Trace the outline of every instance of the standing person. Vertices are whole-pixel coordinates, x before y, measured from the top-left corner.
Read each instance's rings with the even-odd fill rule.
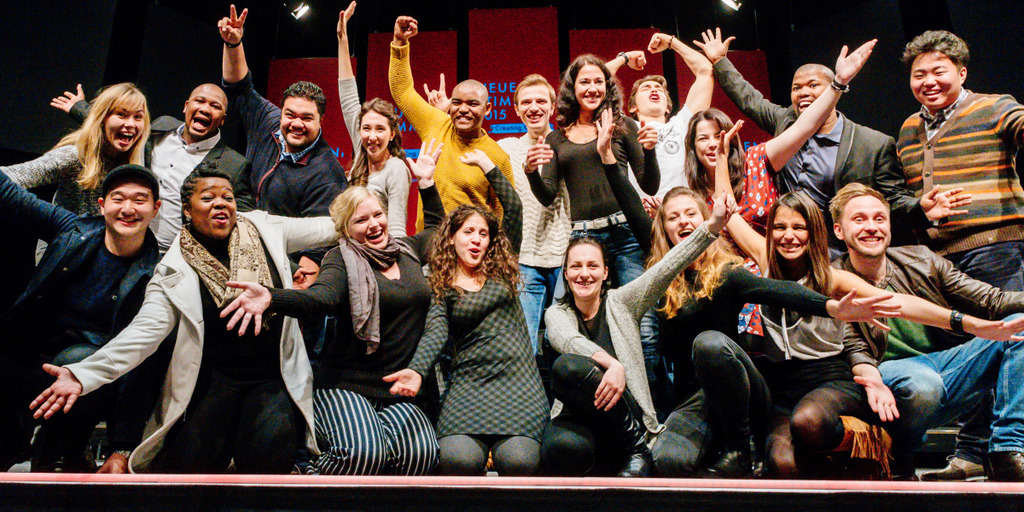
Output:
[[[911,225],[924,225],[943,216],[942,211],[934,209],[927,196],[916,200],[907,188],[892,137],[856,123],[839,113],[832,105],[825,119],[785,165],[778,167],[780,191],[806,190],[822,211],[827,211],[829,201],[839,189],[851,182],[859,182],[878,187],[894,206],[894,213],[899,221]],[[702,41],[694,41],[713,64],[715,79],[738,108],[764,130],[777,136],[794,124],[819,96],[829,89],[835,75],[827,66],[810,63],[799,67],[793,75],[789,107],[784,107],[770,102],[743,77],[728,58],[729,45],[735,38],[722,39],[721,30],[709,31],[702,33]],[[830,249],[842,252],[843,245],[830,234]],[[908,231],[905,238],[913,244],[912,234]]]
[[[150,121],[146,97],[133,83],[119,83],[106,88],[98,95],[90,112],[81,127],[65,137],[51,150],[37,159],[20,164],[0,168],[15,184],[27,188],[58,184],[53,203],[77,215],[99,215],[100,186],[108,171],[121,164],[143,164],[144,148],[150,132]]]
[[[249,182],[256,200],[256,207],[273,215],[292,217],[327,216],[330,204],[347,185],[345,172],[327,141],[322,136],[321,126],[326,108],[324,92],[312,82],[299,81],[285,89],[280,108],[258,94],[253,86],[242,43],[247,8],[238,16],[232,4],[229,17],[222,18],[217,25],[224,42],[222,80],[233,112],[241,119],[246,131],[247,158],[253,163]],[[310,248],[290,256],[298,267],[292,277],[297,287],[307,287],[314,281],[327,248]]]
[[[432,245],[430,282],[434,295],[427,317],[424,335],[409,367],[385,377],[385,381],[394,383],[390,392],[404,396],[415,396],[443,349],[451,355],[450,373],[437,427],[441,474],[482,475],[490,452],[496,471],[502,475],[531,475],[538,465],[541,432],[546,420],[548,405],[530,346],[524,316],[518,298],[518,266],[514,254],[521,241],[521,204],[512,186],[482,150],[463,155],[464,162],[484,170],[502,201],[504,217],[501,227],[491,212],[479,206],[461,205],[448,215],[442,223]]]
[[[463,154],[477,150],[483,151],[491,161],[495,163],[510,183],[514,183],[509,157],[481,127],[492,107],[487,90],[483,84],[475,80],[466,80],[455,86],[445,114],[433,107],[416,92],[410,65],[410,39],[418,33],[418,21],[408,16],[401,16],[396,19],[391,47],[388,78],[392,96],[400,110],[417,132],[421,140],[435,139],[448,148],[437,163],[436,185],[446,210],[451,212],[460,204],[472,204],[490,209],[497,217],[501,217],[503,204],[489,181],[461,158]]]
[[[48,243],[47,250],[17,302],[0,316],[0,337],[5,348],[0,354],[0,378],[6,390],[0,402],[0,471],[7,471],[27,449],[32,432],[25,431],[26,403],[32,399],[28,392],[48,385],[51,377],[40,368],[44,364],[68,364],[82,360],[99,349],[128,324],[142,305],[144,291],[159,257],[155,238],[147,228],[160,207],[158,180],[149,170],[129,163],[112,169],[103,180],[98,201],[101,216],[78,216],[65,209],[39,199],[14,183],[5,175],[0,175],[0,209],[5,224],[25,230]],[[113,390],[83,399],[76,410],[43,423],[33,442],[32,471],[96,472],[87,448],[96,424],[109,416],[118,398]],[[115,423],[111,421],[109,435],[114,438]]]
[[[544,138],[550,131],[550,118],[554,108],[555,91],[542,75],[532,74],[525,77],[517,86],[514,95],[515,111],[527,128],[527,133],[518,138],[504,138],[497,143],[510,157],[516,191],[523,205],[523,240],[519,252],[519,264],[522,286],[519,296],[525,316],[533,350],[536,354],[540,350],[539,329],[544,310],[552,303],[560,279],[561,265],[569,239],[571,226],[567,193],[563,185],[549,206],[543,206],[531,192],[525,169],[550,156],[550,150],[544,147]]]
[[[877,365],[881,383],[890,388],[897,399],[900,417],[888,430],[894,438],[893,453],[898,474],[914,477],[912,453],[921,443],[927,430],[939,426],[976,407],[980,399],[995,389],[991,439],[986,447],[989,479],[1003,481],[1024,481],[1024,397],[1016,380],[1024,361],[1024,338],[1012,335],[1024,328],[1024,318],[1006,317],[1024,311],[1024,294],[993,287],[956,269],[952,263],[923,246],[889,247],[891,236],[889,208],[881,194],[860,184],[850,184],[838,193],[832,204],[835,233],[848,244],[848,255],[833,265],[855,273],[877,287],[917,296],[953,310],[940,327],[961,334],[969,333],[974,338],[954,345],[943,332],[904,324],[900,319],[891,320],[889,332],[858,324],[847,329],[845,343],[858,351],[856,364]],[[994,321],[982,320],[965,314],[960,311]]]
[[[934,187],[960,187],[975,200],[961,211],[935,218],[932,224],[918,226],[922,241],[937,253],[947,258],[961,271],[976,279],[1007,291],[1024,291],[1024,194],[1015,164],[1015,156],[1024,142],[1024,106],[1008,95],[978,94],[964,88],[970,54],[966,42],[948,31],[928,31],[916,37],[906,45],[902,60],[910,73],[910,89],[922,108],[906,120],[899,133],[897,149],[911,195],[918,197]],[[991,408],[991,396],[981,405],[983,418],[965,423],[958,435],[955,456],[945,470],[927,477],[942,480],[981,476],[989,433],[986,427],[992,419],[984,412]]]
[[[397,239],[389,234],[388,219],[377,197],[362,186],[351,186],[335,200],[330,211],[341,238],[338,247],[328,252],[317,281],[307,290],[269,289],[255,283],[228,283],[246,289],[245,293],[225,308],[223,316],[234,312],[236,318],[248,313],[258,318],[267,313],[301,317],[311,314],[333,314],[340,320],[334,337],[326,340],[314,376],[314,408],[317,442],[323,453],[306,467],[307,474],[377,474],[426,475],[437,462],[437,437],[429,420],[417,404],[405,397],[393,397],[383,377],[408,366],[422,335],[432,293],[421,268],[426,260],[428,243],[444,215],[432,178],[434,164],[442,149],[425,144],[416,163],[410,162],[424,200],[427,228],[414,236]]]
[[[311,369],[296,320],[282,315],[258,319],[263,328],[259,334],[240,336],[227,328],[234,325],[219,315],[222,308],[235,298],[236,292],[227,286],[228,281],[257,281],[265,286],[290,287],[288,253],[326,244],[337,238],[330,218],[296,219],[273,216],[257,211],[237,215],[229,176],[221,170],[200,166],[183,183],[181,194],[187,221],[171,248],[158,265],[139,313],[123,331],[93,355],[78,363],[64,366],[43,366],[57,380],[32,403],[36,415],[48,418],[61,409],[67,412],[81,394],[86,396],[131,370],[153,353],[167,336],[176,331],[174,349],[160,398],[145,429],[144,441],[129,456],[129,467],[132,472],[223,473],[232,459],[239,473],[287,473],[292,470],[298,445],[304,439],[311,453],[318,454],[313,433]],[[245,316],[243,324],[250,323],[252,316]]]
[[[159,214],[152,224],[161,252],[165,254],[181,227],[181,206],[178,202],[178,192],[183,181],[199,163],[212,163],[225,171],[231,176],[240,210],[247,211],[254,208],[248,184],[250,165],[245,158],[224,144],[219,131],[225,120],[228,104],[226,95],[218,85],[207,83],[193,89],[183,107],[184,122],[170,116],[160,116],[151,123],[151,136],[146,140],[144,161],[160,179],[161,194],[165,199]],[[66,112],[78,123],[85,123],[90,107],[79,84],[75,93],[68,91],[51,101],[51,105]]]
[[[343,117],[356,154],[348,176],[348,184],[366,187],[384,199],[383,205],[388,217],[388,230],[391,237],[406,237],[408,199],[411,183],[409,169],[406,165],[398,114],[393,104],[380,98],[369,99],[360,106],[358,90],[350,57],[347,30],[347,22],[355,12],[356,2],[352,1],[339,15],[338,30],[338,90]]]

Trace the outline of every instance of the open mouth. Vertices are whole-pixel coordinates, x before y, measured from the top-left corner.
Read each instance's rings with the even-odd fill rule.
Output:
[[[469,248],[467,251],[472,258],[476,259],[480,257],[482,253],[482,250],[478,248]]]
[[[800,110],[803,110],[807,108],[813,103],[813,99],[805,99],[798,101],[797,105]]]
[[[526,115],[526,119],[531,123],[538,123],[543,122],[544,114],[540,112],[533,113],[529,112]]]
[[[866,237],[861,237],[857,240],[866,245],[873,245],[882,243],[884,239],[883,237],[875,236],[864,236]]]
[[[211,218],[214,224],[218,226],[223,226],[227,224],[230,220],[230,215],[226,213],[222,212],[214,214]]]
[[[115,134],[116,141],[123,145],[131,145],[136,137],[136,132],[119,132]]]
[[[199,131],[203,131],[209,128],[212,124],[212,120],[207,117],[203,116],[199,114],[195,114],[192,118],[191,123],[193,128]]]
[[[682,230],[678,232],[678,236],[680,240],[682,240],[689,236],[695,230],[691,227]]]
[[[368,232],[366,236],[366,242],[369,244],[374,245],[384,240],[385,236],[384,230],[380,229],[372,232]]]
[[[778,246],[781,251],[786,252],[796,252],[803,249],[803,244],[797,243],[782,243]]]

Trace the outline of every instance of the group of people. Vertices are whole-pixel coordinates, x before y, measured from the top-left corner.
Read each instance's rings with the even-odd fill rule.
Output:
[[[418,22],[407,15],[396,19],[388,75],[394,105],[378,97],[361,102],[349,55],[348,26],[356,7],[353,1],[338,17],[338,95],[356,156],[347,174],[322,136],[325,93],[309,81],[287,87],[280,108],[255,92],[242,47],[246,10],[219,20],[223,49],[222,85],[198,85],[184,105],[184,119],[151,118],[143,94],[131,84],[113,84],[88,103],[80,87],[52,101],[83,124],[37,160],[0,169],[0,221],[39,240],[39,260],[27,288],[0,319],[8,349],[0,353],[0,375],[10,391],[0,399],[0,469],[30,457],[33,471],[96,471],[87,446],[96,423],[106,420],[110,452],[100,471],[290,473],[357,475],[583,475],[813,478],[829,474],[835,452],[876,460],[884,474],[913,478],[913,454],[928,429],[971,413],[951,465],[929,477],[1024,481],[1024,397],[1012,374],[1024,360],[1024,273],[1024,196],[1013,161],[1024,140],[1024,107],[1010,98],[964,90],[968,46],[949,31],[926,32],[907,44],[904,57],[921,111],[910,116],[896,139],[855,123],[835,109],[876,44],[841,50],[834,68],[809,63],[795,71],[789,108],[766,101],[728,62],[729,38],[708,29],[691,47],[670,34],[654,34],[647,49],[624,52],[610,61],[584,54],[573,60],[556,89],[538,74],[527,75],[515,90],[515,109],[527,132],[495,142],[481,127],[491,107],[487,89],[475,79],[419,95],[409,65]],[[624,96],[615,72],[671,48],[696,77],[675,115],[664,76],[644,76]],[[742,111],[774,138],[744,151],[737,134],[742,124],[710,106],[716,80]],[[219,131],[227,115],[238,116],[246,131],[245,157],[224,145]],[[404,155],[398,110],[425,141],[416,161]],[[537,364],[546,339],[557,354],[545,383]],[[25,188],[56,183],[54,202],[40,201]]]

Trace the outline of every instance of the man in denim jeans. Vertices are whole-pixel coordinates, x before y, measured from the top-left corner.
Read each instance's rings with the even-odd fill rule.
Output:
[[[1007,316],[1024,312],[1024,293],[1003,290],[967,276],[950,262],[923,246],[888,247],[891,240],[888,204],[880,193],[856,182],[841,189],[830,205],[836,236],[847,244],[848,254],[833,265],[855,273],[879,288],[920,297],[950,310],[948,330],[961,335],[970,334],[953,343],[941,332],[897,318],[888,320],[890,332],[863,323],[847,325],[846,348],[857,381],[864,385],[870,398],[888,395],[890,388],[896,399],[896,411],[880,411],[881,418],[894,420],[885,426],[894,439],[895,472],[913,477],[912,451],[920,444],[927,429],[939,426],[970,410],[994,388],[992,435],[987,447],[989,479],[1005,481],[1024,481],[1024,388],[1015,381],[1024,363],[1024,338],[1012,335],[1024,328],[1024,317],[997,321]]]

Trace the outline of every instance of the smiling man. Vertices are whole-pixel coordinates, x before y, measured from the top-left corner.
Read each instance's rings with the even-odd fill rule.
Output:
[[[289,217],[327,216],[330,204],[347,186],[345,171],[322,134],[321,127],[326,107],[326,99],[321,88],[310,82],[302,81],[294,83],[285,90],[280,108],[257,93],[253,86],[242,43],[247,9],[238,16],[232,4],[229,17],[221,18],[217,25],[224,43],[222,67],[222,79],[233,111],[239,115],[246,131],[247,157],[253,163],[249,182],[256,200],[256,208],[274,215]],[[295,287],[306,288],[314,281],[327,248],[320,248],[290,255],[299,267],[293,276]]]
[[[0,217],[9,230],[14,225],[49,243],[24,292],[10,309],[0,316],[0,383],[5,391],[0,398],[0,471],[5,471],[25,454],[31,434],[27,406],[30,391],[53,380],[41,367],[45,363],[61,365],[79,361],[95,352],[129,323],[141,307],[143,294],[159,256],[155,236],[147,229],[160,207],[158,178],[146,168],[136,165],[124,165],[109,171],[101,187],[100,217],[79,217],[64,209],[40,200],[0,174]],[[86,450],[95,425],[108,414],[116,397],[113,389],[81,404],[86,406],[44,423],[35,437],[32,471],[96,471]]]
[[[166,198],[163,206],[152,224],[161,253],[166,252],[181,228],[181,208],[177,196],[177,192],[186,176],[201,162],[213,163],[233,178],[240,209],[247,212],[255,207],[247,183],[249,173],[249,163],[244,157],[225,145],[221,139],[220,128],[225,121],[228,103],[225,93],[218,85],[206,83],[198,86],[192,91],[183,108],[184,122],[171,116],[161,116],[152,122],[150,136],[146,143],[145,162],[159,178],[162,196]],[[51,105],[67,112],[77,123],[83,123],[90,107],[79,84],[77,93],[69,91],[51,101]]]
[[[459,157],[475,149],[482,150],[510,182],[515,182],[509,157],[483,129],[482,124],[492,108],[486,87],[476,80],[464,80],[454,88],[446,113],[434,108],[415,91],[410,64],[409,40],[418,33],[418,22],[409,16],[399,16],[395,23],[389,67],[389,86],[396,104],[424,142],[433,139],[444,144],[445,149],[438,160],[434,178],[438,192],[447,211],[451,211],[460,204],[473,204],[489,208],[498,218],[502,218],[502,211],[496,194],[479,168],[462,162]],[[422,227],[422,215],[417,224]]]

